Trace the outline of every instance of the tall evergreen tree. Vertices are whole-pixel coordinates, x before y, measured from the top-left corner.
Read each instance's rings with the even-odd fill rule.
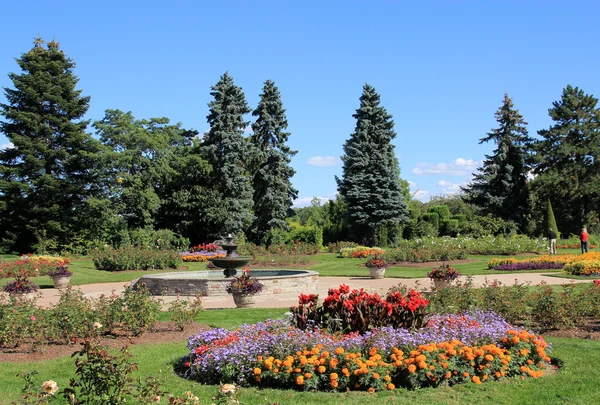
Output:
[[[90,97],[80,95],[82,91],[75,88],[79,80],[74,74],[75,63],[65,55],[56,40],[45,44],[41,38],[36,38],[32,49],[16,60],[22,72],[8,74],[15,88],[4,88],[7,104],[0,104],[0,113],[6,118],[0,125],[0,131],[12,142],[14,148],[0,150],[0,241],[4,250],[25,252],[30,251],[41,236],[63,247],[78,232],[87,199],[96,191],[94,179],[96,158],[101,145],[85,131],[89,121],[81,120],[88,110]]]
[[[543,202],[549,199],[553,201],[554,207],[561,214],[557,218],[558,226],[564,232],[577,234],[580,228],[585,225],[592,226],[598,223],[600,199],[600,111],[597,107],[598,99],[585,93],[580,89],[569,85],[563,91],[561,100],[553,102],[553,108],[549,109],[549,115],[555,123],[549,128],[537,132],[543,138],[535,143],[536,157],[535,173],[538,175],[535,180],[535,189],[539,196],[538,200]]]
[[[408,210],[403,194],[398,163],[391,141],[396,137],[392,117],[380,103],[380,96],[371,85],[365,84],[358,108],[353,116],[357,121],[355,130],[344,145],[343,168],[342,180],[336,177],[339,193],[348,207],[348,219],[356,234],[361,236],[361,242],[371,245],[377,243],[377,232],[383,226],[391,229],[408,222]]]
[[[252,229],[254,241],[268,243],[267,237],[270,230],[282,229],[287,230],[288,226],[285,220],[298,193],[291,183],[291,178],[295,172],[290,165],[291,159],[297,152],[291,150],[287,144],[290,133],[285,131],[288,125],[279,90],[271,80],[267,80],[264,85],[258,106],[252,114],[257,120],[252,124],[253,134],[249,139],[256,148],[258,160],[253,177],[253,197],[255,218]]]
[[[244,130],[248,124],[244,119],[244,115],[251,111],[247,104],[246,100],[241,88],[235,85],[232,77],[226,72],[212,89],[211,94],[215,99],[209,103],[209,113],[207,117],[210,129],[205,135],[203,141],[203,147],[206,159],[212,166],[212,171],[210,175],[210,186],[218,192],[218,198],[213,200],[214,205],[206,211],[206,223],[211,232],[215,236],[247,230],[254,218],[251,211],[253,206],[251,181],[248,170],[249,151],[251,144],[243,135]]]
[[[532,141],[528,134],[527,125],[522,116],[514,106],[511,98],[505,93],[502,105],[495,114],[499,127],[494,129],[485,137],[480,139],[479,143],[494,141],[496,148],[492,155],[487,155],[483,165],[475,175],[471,184],[463,189],[465,193],[464,199],[480,208],[483,214],[489,214],[517,224],[524,233],[527,229],[528,214],[531,208],[527,177],[531,168],[528,155],[528,146]]]

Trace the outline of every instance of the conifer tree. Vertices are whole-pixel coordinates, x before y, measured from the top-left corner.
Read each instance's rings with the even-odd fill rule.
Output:
[[[6,118],[0,125],[0,130],[15,147],[0,151],[0,242],[4,250],[26,252],[31,251],[36,243],[42,238],[58,246],[67,244],[77,233],[87,199],[97,190],[94,180],[96,159],[100,146],[85,130],[89,122],[82,119],[88,109],[90,97],[80,95],[82,91],[75,88],[79,80],[74,74],[75,63],[65,55],[56,40],[45,44],[41,38],[36,38],[32,49],[16,60],[22,72],[8,74],[15,88],[5,88],[7,103],[0,105],[0,113]]]
[[[560,237],[560,233],[559,233],[551,202],[548,199],[547,203],[546,216],[545,220],[546,230],[548,229],[552,229],[559,239]]]
[[[527,148],[531,141],[523,117],[514,106],[511,98],[505,93],[502,105],[495,114],[499,127],[492,130],[486,137],[480,139],[479,143],[494,141],[496,148],[492,155],[486,155],[483,165],[475,175],[471,184],[463,189],[465,193],[464,199],[480,208],[483,215],[491,214],[506,221],[514,221],[520,228],[522,232],[526,231],[528,215],[531,205],[530,201],[527,177],[530,170],[530,166]]]
[[[372,86],[365,84],[358,108],[353,116],[356,120],[356,128],[344,145],[343,168],[342,179],[336,178],[340,195],[347,205],[349,221],[356,235],[360,235],[361,242],[370,245],[377,243],[377,232],[383,226],[392,229],[408,221],[408,210],[403,194],[398,163],[391,141],[396,137],[392,117],[380,103],[380,96]]]
[[[561,100],[553,102],[553,108],[549,109],[549,115],[555,123],[549,128],[537,132],[543,138],[534,144],[536,155],[535,171],[537,175],[534,183],[539,202],[549,199],[554,202],[554,207],[561,214],[557,217],[559,228],[567,234],[572,233],[577,234],[582,226],[597,224],[600,211],[600,133],[600,111],[597,106],[598,99],[585,93],[580,89],[569,85],[563,91]]]
[[[255,218],[252,229],[253,237],[256,242],[270,242],[264,238],[268,237],[269,231],[279,229],[288,230],[288,226],[285,220],[298,193],[291,183],[291,178],[295,172],[290,165],[291,157],[298,152],[292,151],[286,143],[290,135],[286,130],[288,124],[278,88],[271,80],[267,80],[264,85],[259,104],[252,114],[257,119],[252,125],[253,133],[250,137],[250,140],[257,150],[257,164],[254,171],[253,182],[254,191],[253,196]]]
[[[213,206],[205,212],[206,227],[211,230],[211,234],[215,236],[246,231],[254,219],[251,211],[253,205],[251,180],[248,172],[249,166],[248,162],[251,145],[243,135],[244,130],[248,124],[244,119],[244,115],[251,111],[248,106],[242,89],[234,84],[233,78],[226,72],[212,89],[211,94],[215,99],[209,103],[209,113],[207,117],[210,129],[205,135],[203,141],[203,149],[206,160],[212,165],[209,186],[218,193],[218,197],[213,200]]]

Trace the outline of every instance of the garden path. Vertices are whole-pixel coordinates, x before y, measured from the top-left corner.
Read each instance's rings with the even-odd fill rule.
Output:
[[[346,284],[353,288],[363,288],[370,293],[376,292],[383,296],[388,289],[401,283],[409,287],[431,287],[431,281],[427,278],[404,279],[396,278],[373,279],[365,277],[319,277],[317,290],[309,293],[317,293],[322,298],[326,296],[329,289],[338,287],[342,284]],[[498,280],[504,285],[511,286],[516,281],[523,283],[529,282],[532,286],[545,282],[550,285],[566,284],[571,282],[578,283],[591,282],[587,280],[572,280],[564,278],[546,276],[540,273],[516,273],[510,274],[481,275],[473,276],[473,282],[476,287],[482,286],[486,281]],[[297,298],[300,292],[296,293],[288,293],[264,295],[257,296],[257,307],[264,308],[279,308],[297,305]],[[76,287],[82,290],[86,296],[97,298],[102,295],[120,294],[127,283],[119,282],[115,283],[87,284]],[[235,306],[231,297],[227,296],[222,297],[202,297],[202,304],[205,309],[226,308],[234,308]],[[41,289],[41,297],[37,300],[37,304],[44,307],[53,306],[59,299],[59,293],[58,289]],[[166,304],[177,298],[166,296],[161,298]]]

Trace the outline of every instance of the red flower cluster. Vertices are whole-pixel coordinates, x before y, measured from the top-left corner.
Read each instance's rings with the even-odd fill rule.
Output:
[[[331,329],[332,332],[353,332],[364,333],[373,328],[387,326],[411,328],[422,326],[426,306],[430,303],[418,291],[410,290],[405,297],[401,292],[390,291],[384,299],[376,293],[370,294],[361,289],[352,290],[346,285],[340,285],[339,289],[330,289],[321,307],[316,305],[317,296],[302,294],[299,298],[299,306],[291,308],[293,315],[293,321],[296,327],[304,329],[309,325]],[[334,326],[331,320],[337,320]]]
[[[600,285],[600,280],[593,280],[593,283],[597,285]]]
[[[209,252],[214,252],[218,250],[219,248],[216,244],[212,243],[207,243],[209,244],[200,244],[191,248],[190,249],[191,254],[192,253],[204,251]]]

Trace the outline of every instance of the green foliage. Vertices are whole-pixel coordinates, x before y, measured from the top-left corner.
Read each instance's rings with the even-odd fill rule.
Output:
[[[15,147],[0,150],[0,251],[28,253],[37,242],[44,250],[59,248],[68,242],[72,235],[80,230],[86,200],[101,192],[98,182],[98,165],[101,148],[99,142],[85,132],[89,121],[82,120],[88,110],[90,98],[75,89],[79,79],[73,73],[75,63],[63,53],[58,43],[54,40],[44,45],[44,41],[39,37],[34,40],[34,47],[16,60],[23,73],[9,73],[14,88],[5,88],[6,104],[0,104],[0,114],[5,118],[0,124],[0,130]]]
[[[410,208],[409,211],[409,215],[410,219],[417,220],[421,215],[421,210],[418,208]]]
[[[132,387],[133,381],[131,374],[138,369],[137,364],[131,361],[132,354],[124,347],[118,355],[111,355],[107,348],[92,340],[86,340],[80,350],[73,354],[78,357],[75,362],[76,368],[76,378],[71,380],[69,387],[63,390],[63,394],[72,404],[107,405],[127,404],[127,394]]]
[[[291,159],[297,152],[290,149],[286,143],[290,134],[286,132],[287,122],[279,91],[272,81],[267,80],[264,85],[257,108],[251,114],[257,118],[252,125],[253,134],[249,139],[257,150],[257,158],[254,164],[252,184],[254,189],[253,196],[253,208],[255,219],[252,228],[253,240],[258,243],[262,242],[268,232],[274,229],[288,230],[288,226],[285,220],[298,193],[293,187],[290,180],[295,172],[290,165]]]
[[[456,219],[446,219],[448,220],[443,220],[441,223],[440,230],[441,234],[455,237],[460,231],[460,224],[458,220]]]
[[[168,311],[170,314],[170,320],[176,323],[179,330],[183,331],[186,325],[195,320],[202,309],[201,295],[197,292],[193,300],[181,300],[179,297],[169,305]]]
[[[497,145],[492,155],[486,155],[483,165],[475,175],[471,184],[465,188],[465,200],[477,206],[485,216],[489,214],[498,218],[516,223],[518,228],[526,229],[531,204],[527,182],[527,176],[531,168],[527,148],[532,141],[529,136],[523,116],[515,109],[511,98],[505,93],[503,103],[495,114],[499,127],[494,129],[485,137],[480,139],[480,143],[492,141]]]
[[[290,231],[288,238],[287,243],[295,243],[300,242],[319,246],[323,246],[323,232],[322,228],[317,227],[313,226],[306,226],[294,225]]]
[[[438,205],[440,206],[433,206],[428,208],[428,213],[437,213],[439,217],[439,220],[442,221],[449,219],[450,215],[450,211],[448,207],[449,206],[442,205]]]
[[[429,212],[422,215],[420,220],[424,222],[430,223],[435,229],[439,229],[439,225],[440,217],[438,213],[436,212]]]
[[[161,306],[161,302],[154,298],[144,284],[139,282],[134,286],[127,286],[123,294],[119,296],[114,295],[108,296],[101,296],[95,304],[96,311],[95,315],[99,322],[107,333],[114,333],[119,330],[137,336],[145,332],[153,327],[157,321]]]
[[[241,88],[235,85],[231,76],[226,72],[215,86],[211,87],[211,95],[215,99],[209,103],[209,113],[207,117],[210,129],[203,137],[202,146],[202,154],[212,166],[212,170],[209,175],[209,186],[218,193],[204,212],[204,223],[208,229],[208,233],[214,235],[235,234],[248,228],[254,218],[251,212],[253,206],[251,181],[248,174],[248,160],[256,151],[252,149],[252,144],[243,137],[243,133],[248,123],[244,119],[244,115],[250,112]]]
[[[557,226],[556,221],[550,200],[548,200],[547,203],[547,208],[545,214],[545,220],[546,230],[548,229],[552,229],[557,236],[557,238],[560,238],[560,234]]]
[[[595,185],[600,181],[600,146],[598,132],[600,128],[600,111],[597,106],[599,99],[584,93],[580,88],[569,85],[563,89],[560,101],[555,101],[548,111],[554,125],[537,133],[543,138],[534,144],[536,161],[534,171],[537,175],[532,182],[538,201],[540,214],[544,211],[547,200],[552,200],[553,208],[561,214],[556,218],[558,226],[565,234],[577,233],[583,225],[594,225],[598,223],[600,198]]]
[[[70,343],[73,338],[88,338],[93,330],[93,323],[97,321],[94,317],[91,300],[85,297],[81,290],[75,290],[69,287],[67,289],[60,291],[60,298],[58,302],[50,311],[53,319],[49,326],[47,333],[54,339],[63,343]]]
[[[356,120],[356,129],[344,145],[343,168],[342,180],[336,177],[339,192],[348,207],[348,220],[358,239],[368,245],[376,244],[376,231],[382,226],[392,227],[406,223],[408,219],[408,211],[401,184],[398,163],[391,141],[395,138],[394,123],[391,116],[380,104],[380,97],[372,86],[366,84],[363,88],[363,93],[360,99],[360,107],[353,116]]]
[[[131,246],[140,247],[151,249],[168,250],[183,251],[187,249],[189,245],[189,239],[181,236],[170,230],[166,229],[157,230],[140,228],[129,231],[129,242]]]
[[[178,252],[171,250],[150,249],[143,247],[130,246],[122,248],[116,249],[108,247],[107,248],[95,249],[92,253],[94,265],[97,269],[111,271],[136,270],[163,269],[169,268],[176,269],[182,261],[181,257]]]

